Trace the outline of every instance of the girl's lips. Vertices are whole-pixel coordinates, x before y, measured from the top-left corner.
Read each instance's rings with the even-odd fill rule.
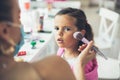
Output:
[[[57,40],[58,43],[63,43],[63,39],[59,38]]]

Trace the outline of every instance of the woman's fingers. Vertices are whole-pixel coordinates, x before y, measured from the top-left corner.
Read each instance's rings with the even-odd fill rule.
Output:
[[[93,45],[93,41],[90,41],[85,49],[85,51],[87,51],[91,50],[91,49]]]
[[[78,51],[80,51],[80,52],[86,48],[87,44],[82,44],[84,45],[79,46]]]
[[[79,55],[78,57],[78,61],[81,61],[79,62],[85,65],[88,61],[92,60],[95,56],[95,52],[96,51],[92,50],[91,49],[93,45],[93,41],[90,41],[86,47],[84,46],[82,46],[81,50],[82,49],[83,49]],[[84,50],[83,48],[84,47]]]
[[[92,51],[89,51],[88,59],[91,60],[96,56],[95,52],[96,53],[93,49]]]

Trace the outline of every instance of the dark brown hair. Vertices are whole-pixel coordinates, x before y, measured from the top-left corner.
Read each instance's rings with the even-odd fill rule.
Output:
[[[13,15],[12,14],[14,5],[13,7],[13,0],[0,0],[0,22],[9,21],[9,22],[13,22]],[[3,45],[6,44],[7,44],[6,41],[1,38],[0,39],[0,44],[2,47],[2,43]],[[1,50],[1,47],[0,48],[0,56],[4,54],[3,53]],[[8,44],[7,46],[9,46]]]
[[[12,4],[13,0],[0,0],[0,22],[3,21],[11,21],[12,23],[12,9],[13,5],[12,7],[13,2]]]

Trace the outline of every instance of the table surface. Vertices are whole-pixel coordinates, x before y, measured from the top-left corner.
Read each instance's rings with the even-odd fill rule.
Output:
[[[38,34],[30,35],[25,36],[25,43],[21,48],[19,51],[19,52],[15,57],[15,59],[21,59],[26,62],[31,62],[36,61],[46,56],[48,52],[47,53],[47,49],[49,45],[48,45],[51,41],[52,37],[52,33],[36,33]],[[32,48],[31,41],[34,41],[32,40],[36,41],[35,49]],[[19,55],[20,54],[22,55]]]

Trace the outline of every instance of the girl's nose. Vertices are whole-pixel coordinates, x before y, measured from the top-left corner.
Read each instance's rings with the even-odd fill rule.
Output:
[[[58,33],[59,36],[63,36],[63,31],[61,30],[59,30]]]

